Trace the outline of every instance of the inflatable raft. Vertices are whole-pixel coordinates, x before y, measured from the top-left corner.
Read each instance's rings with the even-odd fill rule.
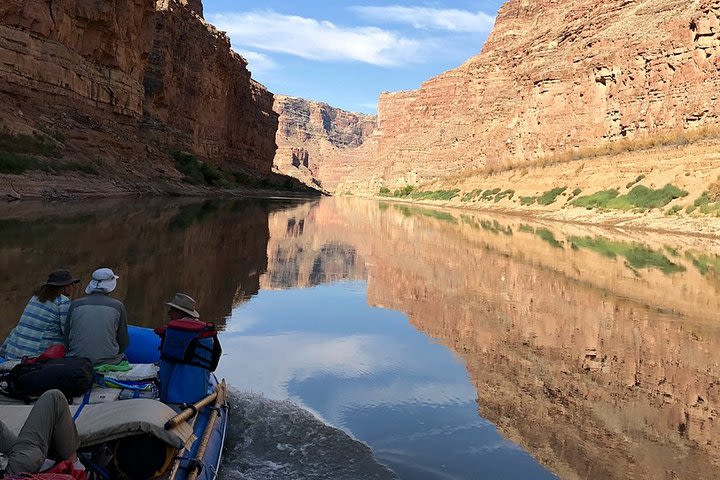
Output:
[[[145,383],[113,379],[112,374],[108,375],[83,396],[74,399],[70,406],[81,440],[80,454],[99,478],[106,480],[149,480],[155,478],[167,480],[215,480],[219,469],[229,416],[225,384],[211,374],[206,396],[192,404],[172,404],[160,402],[157,394],[158,372],[160,338],[150,329],[130,326],[130,348],[125,353],[133,368],[129,373],[140,372],[139,376],[146,376]],[[20,401],[0,396],[0,419],[17,435],[32,407]],[[14,363],[0,358],[0,369],[9,369]],[[171,381],[183,381],[175,375]],[[151,387],[138,389],[139,384]]]

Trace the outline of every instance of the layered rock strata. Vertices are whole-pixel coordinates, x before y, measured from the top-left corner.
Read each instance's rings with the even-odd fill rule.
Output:
[[[279,114],[279,124],[276,138],[277,148],[274,162],[274,166],[277,171],[300,179],[310,186],[320,189],[333,188],[345,175],[343,158],[350,155],[360,147],[375,127],[375,116],[349,112],[325,104],[282,95],[275,95],[274,110]]]
[[[105,2],[86,0],[52,2],[8,0],[0,6],[0,128],[8,134],[36,134],[53,147],[53,157],[69,158],[93,165],[122,178],[178,178],[168,153],[185,148],[213,164],[258,175],[270,175],[275,148],[274,139],[278,117],[272,112],[272,94],[251,79],[244,59],[230,50],[228,38],[203,21],[201,1],[160,0],[156,5],[144,0],[116,0]]]
[[[164,150],[186,149],[227,168],[269,174],[275,149],[274,133],[277,127],[277,117],[272,110],[273,96],[252,79],[245,60],[230,49],[229,38],[199,17],[191,1],[187,7],[173,2],[159,1],[155,18],[155,34],[149,56],[149,64],[144,76],[145,98],[144,134],[149,137]]]
[[[678,0],[611,0],[600,2],[589,0],[510,0],[500,9],[495,27],[481,53],[457,68],[425,82],[419,90],[382,94],[378,109],[378,130],[348,176],[345,187],[376,192],[379,185],[398,186],[422,182],[475,169],[520,165],[541,157],[581,147],[595,147],[610,141],[717,124],[720,105],[717,93],[720,82],[720,3],[715,0],[692,1]]]

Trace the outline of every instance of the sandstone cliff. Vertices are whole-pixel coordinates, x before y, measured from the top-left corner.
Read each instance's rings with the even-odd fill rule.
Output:
[[[272,165],[271,159],[275,150],[274,133],[277,127],[277,118],[272,109],[272,95],[251,79],[246,60],[230,49],[229,39],[190,10],[192,3],[186,8],[176,3],[159,1],[157,6],[154,41],[149,55],[149,64],[144,77],[145,95],[145,115],[143,133],[166,151],[186,149],[227,168],[269,175]]]
[[[298,178],[308,185],[321,189],[327,189],[326,184],[331,188],[347,175],[343,158],[349,156],[360,147],[375,127],[375,116],[347,112],[325,104],[282,95],[275,95],[274,110],[279,114],[279,124],[276,138],[277,148],[274,164],[275,169],[279,172]]]
[[[495,28],[480,54],[459,67],[426,82],[418,90],[381,95],[378,110],[378,127],[345,181],[345,187],[376,193],[379,185],[397,186],[415,184],[477,168],[520,165],[551,153],[581,147],[597,146],[610,141],[717,123],[720,106],[717,93],[719,85],[720,3],[714,0],[611,0],[599,2],[592,0],[510,0],[500,9]]]
[[[71,159],[103,172],[103,179],[176,180],[180,178],[168,154],[178,150],[188,150],[215,165],[256,176],[267,176],[271,173],[277,117],[272,110],[272,94],[251,79],[245,60],[230,50],[228,38],[203,21],[201,1],[160,0],[156,5],[144,0],[115,0],[111,1],[79,0],[52,2],[8,0],[0,5],[0,131],[4,146],[18,137],[31,144],[25,152],[19,142],[8,150],[11,155],[47,155],[50,168],[58,170]]]

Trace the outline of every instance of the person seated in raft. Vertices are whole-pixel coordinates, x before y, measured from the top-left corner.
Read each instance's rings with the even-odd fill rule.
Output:
[[[85,470],[79,459],[76,452],[80,442],[76,427],[71,416],[66,398],[59,390],[48,390],[37,400],[17,437],[0,421],[0,478],[6,475],[16,475],[22,473],[36,473],[41,470],[47,458],[54,462],[61,461],[67,461],[73,464],[73,470]]]
[[[0,348],[0,356],[8,360],[19,360],[25,357],[37,357],[50,346],[64,343],[63,327],[66,320],[74,287],[80,280],[73,278],[69,270],[61,269],[50,273],[46,282],[34,292],[23,312],[17,326],[13,329]]]
[[[68,349],[68,357],[86,357],[96,366],[107,364],[114,365],[125,361],[124,352],[129,344],[129,339],[126,310],[122,302],[109,296],[116,288],[118,276],[109,268],[101,268],[93,272],[92,278],[85,290],[86,296],[72,302],[69,309],[64,331],[65,335],[65,344]]]
[[[168,311],[168,317],[169,321],[178,320],[188,320],[204,323],[199,320],[200,315],[196,308],[196,301],[188,295],[183,293],[176,293],[172,301],[165,303],[170,307]],[[163,336],[168,325],[164,325],[154,329],[155,333],[161,336]]]

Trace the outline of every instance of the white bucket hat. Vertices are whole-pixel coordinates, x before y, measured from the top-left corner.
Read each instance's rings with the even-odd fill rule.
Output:
[[[119,276],[115,275],[113,271],[109,268],[100,268],[93,272],[92,279],[85,288],[85,294],[98,293],[109,293],[115,290]]]

